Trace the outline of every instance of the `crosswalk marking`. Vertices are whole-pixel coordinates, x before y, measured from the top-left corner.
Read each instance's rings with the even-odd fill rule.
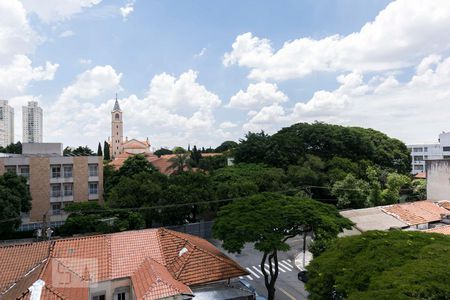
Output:
[[[290,267],[291,268],[293,268],[293,266],[290,262],[289,264],[289,260],[283,260],[282,262],[286,265]]]
[[[289,267],[291,266],[282,261],[280,261],[279,264],[280,265],[287,269],[288,271],[292,271],[292,267]]]
[[[260,278],[260,276],[254,272],[254,271],[247,267],[245,268],[254,276],[258,279]]]
[[[263,275],[262,271],[258,268],[254,266],[251,267],[253,268],[262,275]]]
[[[238,278],[242,279],[247,278],[250,280],[259,279],[264,276],[263,272],[261,270],[259,265],[255,266],[245,267],[246,269],[250,274],[251,275],[246,275],[245,277],[241,276]],[[286,259],[278,261],[278,267],[280,275],[282,273],[291,272],[296,270],[293,266],[292,261],[289,259]],[[269,274],[270,273],[269,268],[269,264],[265,263],[264,266],[265,271]]]

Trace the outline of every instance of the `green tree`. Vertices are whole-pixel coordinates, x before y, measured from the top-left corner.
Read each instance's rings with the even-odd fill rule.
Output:
[[[379,179],[379,175],[377,169],[374,167],[369,166],[366,171],[366,175],[368,179],[369,187],[370,191],[369,189],[368,202],[374,206],[378,206],[383,204],[382,191],[381,184]]]
[[[234,149],[235,161],[237,163],[266,163],[266,156],[270,149],[270,136],[262,131],[259,133],[252,133],[250,132],[246,134],[245,139],[240,140],[239,145]]]
[[[144,206],[152,206],[158,203],[162,193],[162,189],[160,185],[154,182],[154,178],[149,172],[143,172],[129,176],[121,176],[119,181],[111,190],[108,196],[108,203],[110,207],[129,208],[138,208]]]
[[[157,150],[153,153],[159,157],[161,157],[163,155],[173,154],[174,153],[170,150],[165,148],[161,148]]]
[[[334,207],[311,199],[303,199],[271,193],[262,193],[245,199],[237,200],[223,207],[219,212],[213,227],[214,237],[223,241],[223,247],[230,252],[240,252],[246,243],[254,243],[254,248],[263,253],[260,264],[261,271],[264,275],[264,280],[268,293],[268,300],[275,300],[275,285],[278,275],[278,251],[288,251],[290,247],[287,240],[305,232],[311,232],[315,233],[326,232],[328,236],[335,236],[345,228],[350,228],[352,222],[342,217]],[[268,264],[268,273],[264,266]]]
[[[181,153],[169,159],[170,164],[168,168],[174,170],[176,174],[179,174],[185,171],[186,169],[190,170],[192,166],[192,161],[188,153]]]
[[[356,300],[387,299],[450,299],[450,257],[448,253],[450,246],[450,237],[444,235],[410,231],[396,231],[387,232],[371,231],[355,236],[340,238],[324,252],[313,260],[308,267],[309,280],[306,286],[311,300],[343,299]]]
[[[97,156],[99,156],[103,157],[102,147],[100,142],[99,141],[97,152]]]
[[[105,140],[103,149],[104,151],[104,159],[105,161],[109,161],[111,160],[110,153],[110,149],[109,142],[108,144]]]
[[[195,144],[191,152],[190,156],[191,160],[195,166],[197,166],[202,157],[201,153],[197,148]]]
[[[425,200],[427,199],[426,180],[420,179],[416,179],[411,182],[412,189],[413,187],[413,193],[412,197],[416,200]]]
[[[178,146],[176,148],[175,146],[172,150],[173,153],[176,154],[183,154],[189,152],[187,151],[182,147]]]
[[[215,149],[215,152],[222,153],[226,151],[228,151],[236,148],[238,145],[239,144],[234,141],[224,141],[222,144]]]
[[[143,154],[137,154],[132,156],[131,156],[126,159],[118,171],[118,175],[128,177],[144,172],[148,173],[152,173],[156,171],[155,167],[151,164]]]
[[[90,156],[94,155],[94,152],[87,146],[79,146],[76,148],[72,148],[67,146],[63,151],[63,155],[66,156]]]
[[[3,176],[0,176],[0,220],[2,220],[0,228],[0,236],[6,236],[11,233],[16,229],[17,229],[21,222],[20,215],[21,212],[28,212],[31,208],[31,197],[26,178],[22,177],[10,172],[6,172]]]
[[[1,147],[0,148],[0,153],[7,153],[18,154],[22,154],[22,144],[19,140],[17,143],[12,143],[6,146],[5,148]]]
[[[369,202],[369,198],[368,198],[370,191],[369,184],[363,180],[357,179],[352,175],[348,174],[344,180],[338,181],[333,185],[332,190],[332,195],[336,196],[338,201],[336,206],[339,208],[360,208],[369,207],[373,205],[373,204]]]
[[[392,204],[401,202],[401,197],[400,192],[403,187],[409,188],[411,181],[410,177],[403,175],[395,173],[390,173],[387,177],[386,189],[383,190],[381,195],[383,200],[383,204]]]

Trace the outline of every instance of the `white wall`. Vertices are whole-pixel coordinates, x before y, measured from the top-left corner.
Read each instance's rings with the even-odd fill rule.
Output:
[[[432,201],[445,200],[450,200],[450,160],[431,160],[426,162],[427,182],[427,199]]]

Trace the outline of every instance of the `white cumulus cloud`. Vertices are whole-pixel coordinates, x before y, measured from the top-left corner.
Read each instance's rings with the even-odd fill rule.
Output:
[[[122,7],[120,7],[120,12],[122,16],[125,21],[127,20],[128,15],[134,11],[134,1],[129,1],[131,2],[126,3],[126,5]]]
[[[48,23],[58,22],[63,21],[69,19],[74,15],[83,11],[83,9],[89,8],[98,4],[103,0],[63,0],[65,1],[57,0],[21,0],[27,12],[36,14],[43,22]]]
[[[250,69],[249,78],[261,80],[283,80],[302,77],[313,72],[322,71],[352,71],[356,70],[361,72],[393,70],[415,65],[423,57],[436,52],[449,51],[450,45],[450,2],[445,0],[424,1],[418,0],[398,0],[391,3],[371,22],[366,23],[359,31],[345,36],[334,35],[319,39],[305,37],[285,42],[283,46],[277,50],[273,49],[270,40],[254,36],[249,32],[238,36],[232,46],[232,51],[224,55],[223,62],[226,67],[235,64]]]
[[[276,84],[264,82],[260,82],[255,84],[252,83],[248,86],[246,91],[241,90],[231,97],[229,102],[227,106],[230,107],[242,109],[255,109],[260,108],[264,106],[276,103],[281,103],[285,102],[289,99],[283,92],[279,90]]]

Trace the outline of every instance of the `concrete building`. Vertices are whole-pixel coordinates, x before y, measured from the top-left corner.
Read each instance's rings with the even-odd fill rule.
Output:
[[[62,143],[54,143],[29,144],[25,143],[23,146],[23,155],[7,155],[4,157],[0,157],[0,176],[8,171],[16,173],[28,179],[32,200],[32,208],[28,216],[24,216],[22,223],[22,229],[33,229],[39,227],[43,221],[45,216],[47,222],[61,222],[62,209],[69,203],[75,202],[92,201],[102,201],[103,189],[103,168],[102,157],[92,156],[80,156],[68,157],[62,156]]]
[[[8,100],[0,100],[0,146],[5,147],[14,142],[14,109],[8,104]]]
[[[43,113],[42,108],[38,106],[38,101],[29,101],[27,106],[22,106],[23,136],[23,143],[42,143],[43,139]]]
[[[450,159],[442,159],[438,160],[427,160],[426,163],[427,189],[427,198],[433,201],[450,200]]]
[[[412,165],[412,169],[411,173],[414,174],[425,171],[425,161],[427,160],[446,159],[450,159],[450,132],[444,132],[439,135],[438,143],[432,144],[412,144],[407,146],[410,151],[411,155]]]

